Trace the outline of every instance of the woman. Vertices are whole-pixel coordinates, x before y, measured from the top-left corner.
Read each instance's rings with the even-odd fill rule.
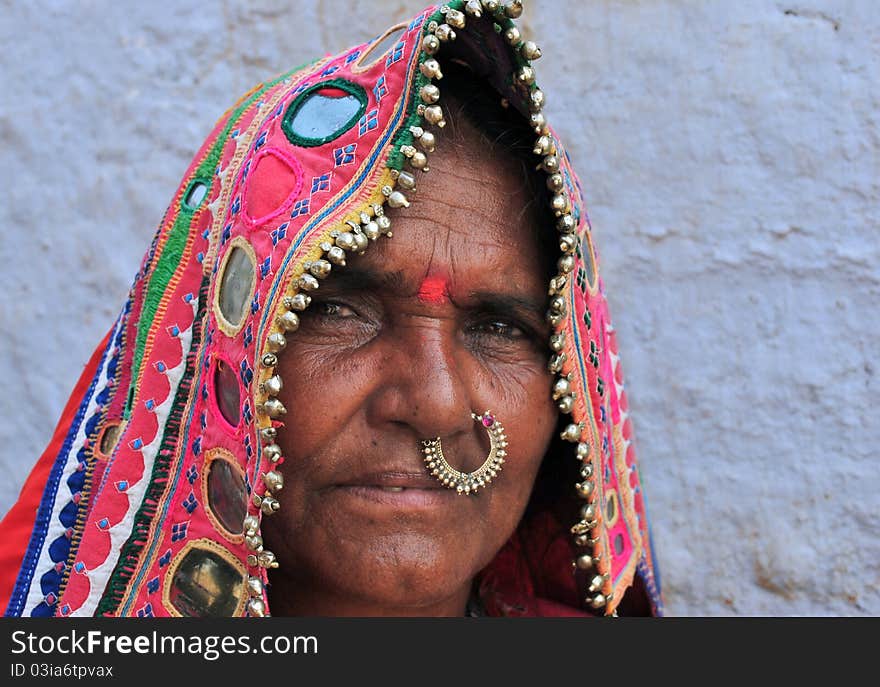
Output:
[[[518,615],[659,614],[662,610],[634,457],[619,364],[579,186],[561,145],[541,114],[544,99],[530,64],[541,52],[514,27],[522,3],[471,0],[429,9],[385,34],[394,36],[387,51],[376,41],[294,70],[252,91],[223,116],[187,171],[137,277],[128,303],[87,367],[48,447],[6,519],[0,594],[8,615],[224,616],[305,615]]]

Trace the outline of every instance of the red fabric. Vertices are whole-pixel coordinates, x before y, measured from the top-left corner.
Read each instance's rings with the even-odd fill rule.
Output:
[[[50,442],[29,475],[21,491],[18,499],[0,523],[0,529],[3,533],[0,549],[0,608],[5,609],[8,605],[34,525],[38,508],[52,467],[76,415],[83,397],[93,380],[112,331],[110,330],[97,347],[82,373],[64,409]]]

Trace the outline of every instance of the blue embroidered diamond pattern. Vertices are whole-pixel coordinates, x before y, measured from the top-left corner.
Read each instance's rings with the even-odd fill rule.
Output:
[[[176,542],[184,539],[187,537],[187,533],[189,521],[178,523],[172,524],[171,541]]]
[[[588,357],[591,364],[598,370],[600,363],[598,355],[598,349],[594,341],[590,340],[590,352]]]
[[[194,455],[198,456],[201,451],[201,437],[198,437],[193,441],[192,446],[192,450]]]
[[[324,69],[321,74],[323,76],[327,76],[332,74],[339,70],[339,66],[337,65],[331,65]]]
[[[289,227],[289,223],[285,222],[276,229],[271,231],[270,234],[272,240],[273,246],[277,246],[278,242],[286,237],[287,229]]]
[[[246,454],[249,461],[252,456],[253,452],[251,443],[249,435],[245,435],[244,442]]]
[[[307,80],[297,86],[292,92],[292,96],[298,94],[306,89],[310,84]]]
[[[159,588],[159,577],[155,577],[147,581],[147,592],[151,594],[156,592]]]
[[[359,135],[360,136],[378,127],[378,109],[374,108],[361,117],[358,127]]]
[[[355,50],[346,57],[345,62],[347,64],[349,64],[355,60],[360,56],[360,52],[359,50]]]
[[[408,28],[408,33],[420,27],[425,17],[423,12],[415,18],[411,23]]]
[[[577,283],[581,291],[584,292],[586,291],[586,273],[583,267],[579,267],[577,273]]]
[[[242,412],[245,420],[246,424],[251,424],[253,417],[250,407],[249,402],[245,401]]]
[[[190,514],[195,510],[198,504],[193,492],[192,491],[182,503],[183,508]]]
[[[374,85],[373,92],[377,103],[380,103],[383,97],[387,95],[388,91],[384,74],[377,80],[375,87]]]
[[[601,378],[597,378],[597,383],[596,387],[597,393],[601,396],[605,395],[604,394],[605,385],[603,380]]]
[[[251,160],[248,160],[245,164],[242,169],[241,178],[243,182],[247,177],[251,166]]]
[[[194,466],[192,466],[187,470],[186,477],[191,486],[198,477],[198,469]]]
[[[271,256],[267,256],[260,266],[261,277],[265,278],[269,272],[271,268]]]
[[[200,426],[203,431],[207,428],[208,423],[207,416],[207,412],[202,412],[200,416]]]
[[[355,153],[357,146],[356,142],[343,147],[337,148],[333,151],[335,166],[347,165],[353,162],[355,158]]]
[[[252,300],[251,309],[252,314],[256,314],[259,310],[259,302],[258,297],[256,294]]]
[[[243,340],[243,344],[245,348],[248,348],[253,341],[252,324],[249,323],[246,328],[244,333]]]
[[[590,312],[587,308],[584,313],[583,317],[584,325],[585,323],[587,329],[591,328],[592,321]]]
[[[228,223],[224,228],[223,232],[221,236],[221,245],[224,245],[231,237],[232,227],[232,223]]]
[[[242,381],[245,385],[245,386],[249,386],[253,378],[253,371],[251,367],[247,364],[247,359],[243,359],[240,364],[240,374]]]
[[[170,563],[172,555],[171,549],[168,549],[159,559],[159,567],[161,568],[166,566]]]
[[[313,194],[317,192],[329,190],[330,184],[331,173],[327,172],[312,179],[311,192]]]
[[[603,424],[607,422],[607,418],[606,411],[604,406],[600,406],[600,419]]]
[[[405,41],[402,40],[398,42],[390,52],[386,60],[386,68],[390,66],[398,61],[402,58],[405,47]]]
[[[267,139],[268,135],[268,129],[260,134],[255,142],[254,147],[254,151],[259,150],[265,143]]]
[[[232,214],[234,215],[239,213],[241,209],[241,199],[240,195],[236,196],[231,205],[230,209]]]
[[[138,609],[136,613],[138,618],[150,617],[154,617],[153,607],[151,603],[147,602],[142,608]]]
[[[294,204],[290,217],[294,218],[301,215],[305,215],[309,214],[310,210],[310,198],[306,198],[297,200]]]

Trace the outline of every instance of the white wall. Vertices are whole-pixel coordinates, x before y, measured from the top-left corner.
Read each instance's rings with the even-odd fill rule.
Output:
[[[549,97],[548,115],[563,135],[584,180],[621,347],[669,611],[673,614],[880,614],[878,359],[880,332],[875,306],[880,292],[880,235],[878,231],[880,20],[873,0],[724,1],[668,0],[530,0],[524,18],[525,32],[545,47],[538,78]],[[154,2],[5,2],[0,31],[0,185],[6,194],[0,206],[0,363],[5,371],[0,399],[0,513],[10,505],[48,437],[84,362],[113,319],[179,177],[216,118],[245,90],[283,69],[371,37],[421,8],[419,0],[356,1],[230,0],[215,5],[187,0],[160,12]]]

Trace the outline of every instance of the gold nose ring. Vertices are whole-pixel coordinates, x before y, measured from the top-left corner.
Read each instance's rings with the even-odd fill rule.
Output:
[[[481,415],[471,412],[472,419],[486,429],[490,442],[489,454],[481,466],[471,472],[462,472],[452,467],[447,461],[443,453],[440,437],[422,442],[425,464],[430,473],[447,488],[454,489],[460,494],[475,494],[477,490],[490,484],[501,470],[506,456],[508,443],[502,424],[488,410]]]

